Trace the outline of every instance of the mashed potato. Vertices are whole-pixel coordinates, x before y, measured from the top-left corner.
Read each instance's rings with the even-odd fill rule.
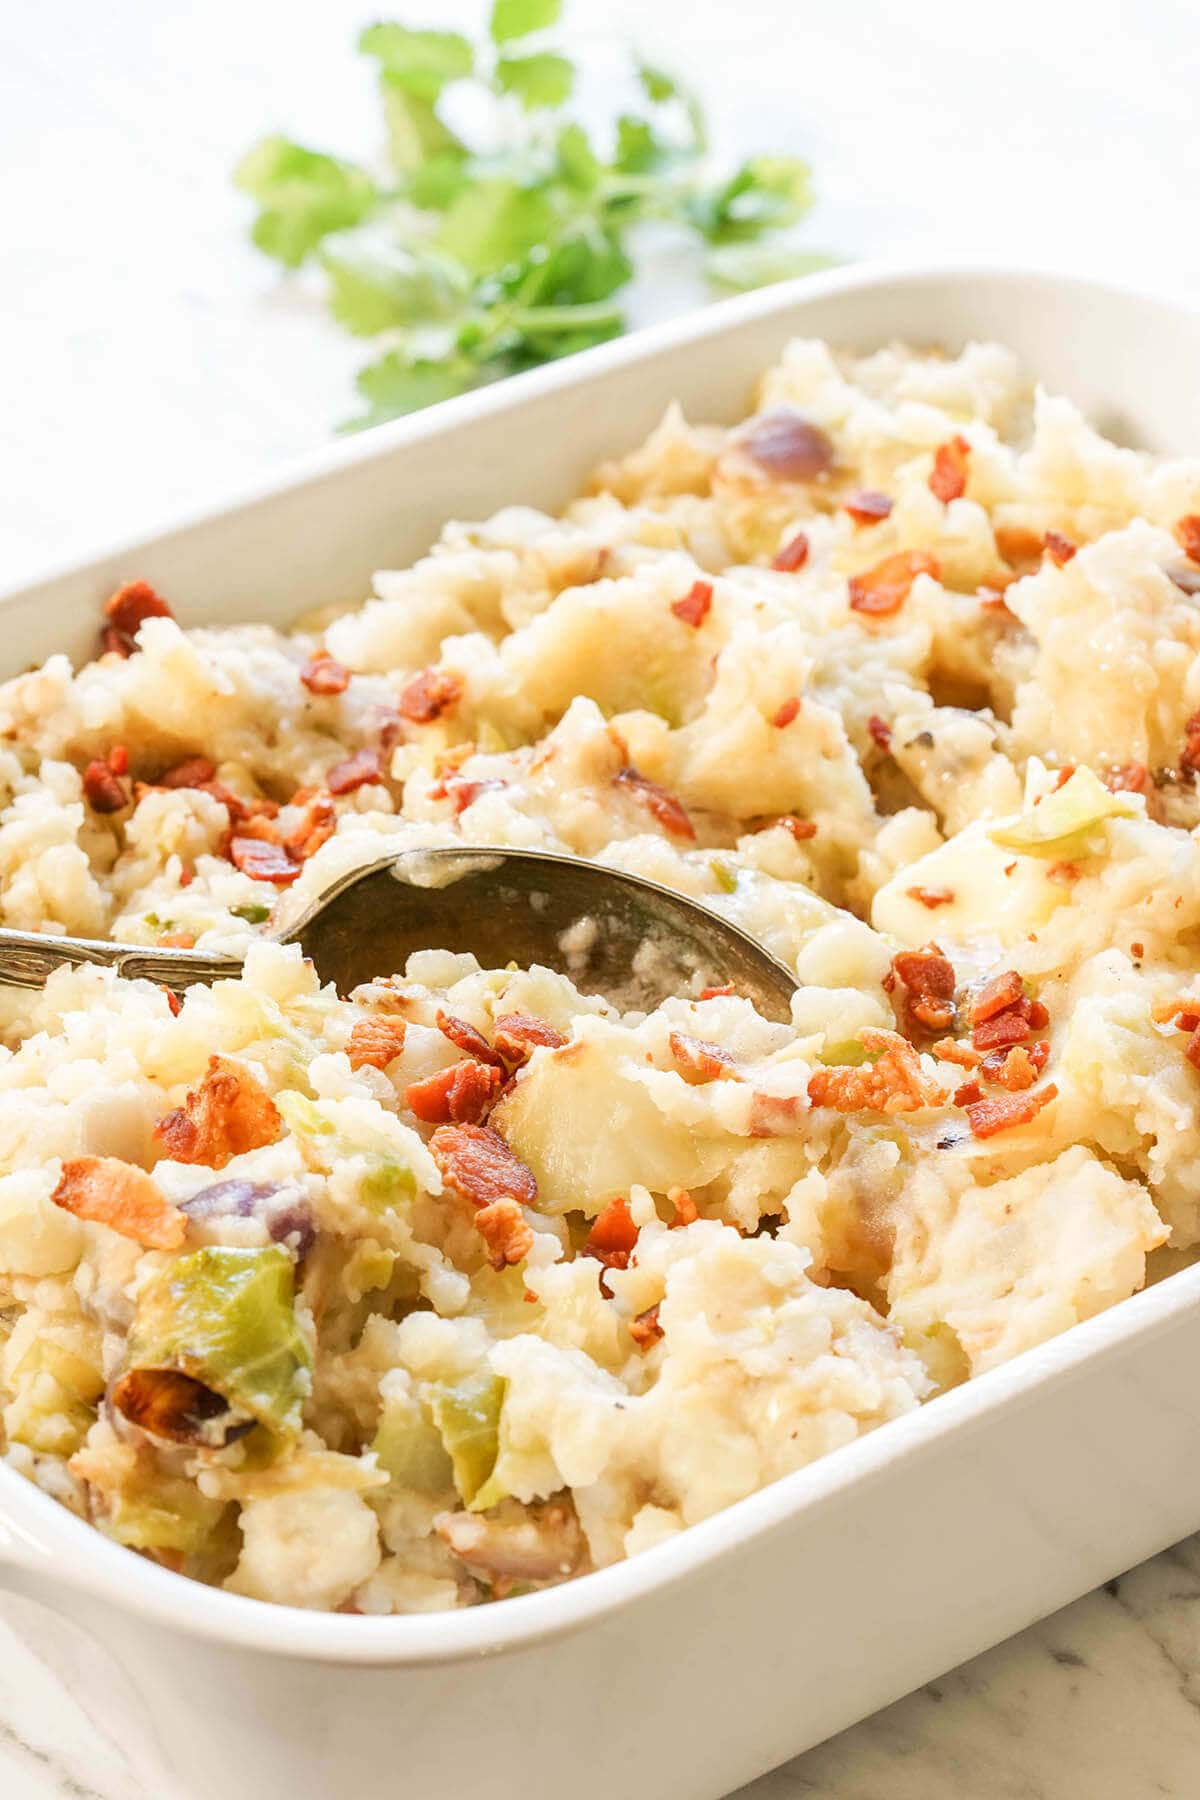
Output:
[[[692,425],[677,411],[557,520],[520,506],[447,532],[413,569],[379,574],[372,599],[280,633],[259,625],[183,632],[153,588],[133,580],[108,602],[100,655],[76,673],[62,656],[0,687],[0,924],[245,955],[243,975],[176,998],[93,967],[58,970],[40,993],[0,993],[0,1410],[7,1462],[122,1544],[230,1591],[297,1606],[387,1614],[470,1604],[548,1584],[640,1551],[1122,1298],[1200,1244],[1200,805],[1200,462],[1160,461],[1109,445],[1064,401],[1033,391],[1004,349],[974,344],[954,361],[892,348],[859,360],[799,341],[763,379],[752,416],[732,429]],[[629,1013],[544,968],[491,970],[434,948],[341,998],[269,936],[335,878],[381,851],[462,841],[563,850],[670,884],[757,935],[798,974],[791,1023],[767,1022],[736,992],[706,990]]]

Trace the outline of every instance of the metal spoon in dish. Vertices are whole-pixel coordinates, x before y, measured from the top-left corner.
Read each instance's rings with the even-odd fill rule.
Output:
[[[266,937],[299,945],[323,979],[345,994],[362,982],[402,971],[412,952],[434,948],[473,953],[484,968],[539,963],[571,976],[582,990],[601,993],[619,1006],[647,1009],[669,995],[729,984],[768,1018],[787,1021],[796,978],[744,931],[689,898],[642,877],[547,851],[454,847],[391,852],[340,877],[284,928]],[[127,978],[148,978],[175,990],[236,975],[242,964],[236,957],[0,929],[0,984],[38,988],[61,963],[114,966]]]

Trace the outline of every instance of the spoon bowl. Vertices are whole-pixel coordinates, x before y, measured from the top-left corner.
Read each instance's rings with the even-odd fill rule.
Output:
[[[752,937],[702,904],[642,877],[555,852],[456,846],[389,853],[340,877],[270,939],[299,944],[323,982],[332,982],[342,994],[377,977],[402,972],[411,954],[424,948],[473,953],[483,967],[539,964],[569,975],[582,991],[601,994],[619,1007],[647,1010],[670,995],[729,985],[770,1019],[787,1021],[795,977]],[[60,963],[114,965],[124,977],[156,980],[174,991],[238,974],[240,958],[175,949],[151,949],[105,941],[0,930],[0,983],[37,988]]]

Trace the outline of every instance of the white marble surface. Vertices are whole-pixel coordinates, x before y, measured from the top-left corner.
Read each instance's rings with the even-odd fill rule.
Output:
[[[322,325],[301,283],[280,283],[245,245],[226,171],[247,140],[272,127],[366,152],[375,127],[366,78],[349,51],[355,27],[373,14],[364,0],[60,0],[52,13],[16,4],[0,10],[0,584],[88,552],[221,494],[322,437],[348,409],[349,375],[363,352]],[[862,0],[852,8],[768,0],[573,0],[579,44],[598,92],[614,78],[623,34],[694,75],[710,98],[728,147],[795,149],[812,156],[823,196],[811,241],[849,255],[966,252],[1066,266],[1200,292],[1195,96],[1200,89],[1200,45],[1193,0],[1096,0],[1087,10],[1055,0],[923,0],[919,8]],[[1193,1539],[743,1791],[742,1800],[1186,1800],[1200,1792],[1200,1543]],[[210,1800],[156,1790],[119,1684],[101,1684],[65,1621],[18,1600],[0,1599],[0,1795],[6,1800]],[[678,305],[681,291],[668,250],[638,296],[639,319]],[[413,0],[403,15],[453,23],[483,10],[468,0]]]

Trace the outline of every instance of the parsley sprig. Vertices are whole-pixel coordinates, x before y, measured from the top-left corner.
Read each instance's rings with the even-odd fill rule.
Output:
[[[637,104],[615,117],[603,148],[567,109],[577,80],[573,62],[545,36],[559,21],[563,0],[492,0],[488,41],[476,46],[461,33],[380,21],[361,32],[358,48],[375,62],[388,151],[383,173],[277,135],[261,140],[240,162],[234,180],[258,205],[251,234],[257,247],[291,270],[312,262],[321,268],[329,311],[349,333],[379,341],[381,352],[356,378],[364,408],[348,428],[366,427],[613,337],[626,328],[618,295],[635,274],[630,233],[645,220],[674,221],[694,234],[713,284],[735,290],[821,266],[828,260],[775,237],[800,221],[813,202],[809,168],[792,155],[756,155],[716,178],[708,170],[706,121],[698,99],[662,68],[636,61]],[[454,123],[462,115],[483,123],[469,132]]]

